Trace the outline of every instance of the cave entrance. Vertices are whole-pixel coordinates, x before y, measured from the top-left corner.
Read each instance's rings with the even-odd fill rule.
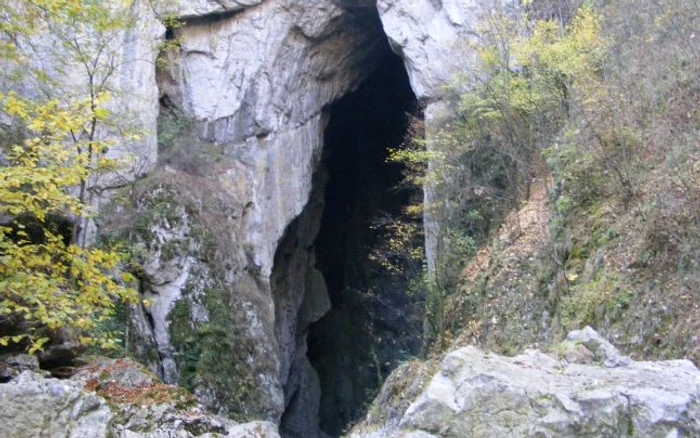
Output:
[[[399,148],[404,143],[411,118],[417,111],[417,102],[401,59],[392,53],[387,42],[384,54],[372,75],[356,90],[331,106],[329,123],[325,132],[323,166],[329,177],[325,187],[323,212],[319,231],[314,243],[316,266],[324,276],[331,301],[331,310],[310,328],[308,334],[308,357],[319,376],[321,391],[319,415],[321,430],[331,436],[339,436],[348,425],[361,417],[377,392],[382,381],[399,362],[419,351],[421,344],[421,319],[415,301],[406,294],[408,278],[392,275],[368,257],[379,244],[383,236],[371,226],[381,218],[388,220],[398,216],[410,200],[411,192],[397,189],[402,179],[402,166],[386,162],[390,148]]]

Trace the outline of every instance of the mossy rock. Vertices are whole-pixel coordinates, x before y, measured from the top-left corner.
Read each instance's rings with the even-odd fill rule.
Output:
[[[244,334],[241,323],[234,318],[225,292],[221,288],[212,287],[205,288],[200,297],[186,296],[177,301],[169,315],[171,340],[177,351],[176,360],[180,375],[180,384],[189,390],[194,392],[201,387],[214,392],[216,399],[224,403],[220,410],[235,420],[244,421],[259,417],[263,408],[260,404],[261,398],[253,369],[249,361],[254,352],[254,345]],[[205,323],[192,321],[192,300],[198,300],[208,313],[208,319]]]

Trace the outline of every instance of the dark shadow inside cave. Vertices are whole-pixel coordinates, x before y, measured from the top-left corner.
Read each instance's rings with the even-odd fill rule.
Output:
[[[416,305],[406,292],[408,279],[389,274],[377,263],[370,260],[369,255],[383,237],[371,228],[374,220],[397,216],[409,201],[410,193],[396,189],[402,179],[402,166],[387,162],[388,149],[400,147],[404,141],[411,115],[417,112],[417,104],[401,59],[391,52],[387,44],[385,55],[374,72],[359,88],[330,107],[330,118],[325,134],[323,166],[329,176],[324,195],[324,208],[319,232],[314,243],[316,250],[316,266],[325,278],[331,302],[331,310],[321,319],[310,327],[308,337],[308,357],[318,373],[321,387],[320,414],[321,429],[330,436],[339,436],[347,425],[361,417],[387,375],[399,362],[420,350],[421,321]]]

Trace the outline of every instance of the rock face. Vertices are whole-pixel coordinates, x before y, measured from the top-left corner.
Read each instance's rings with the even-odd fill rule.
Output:
[[[128,27],[119,27],[98,33],[87,22],[83,29],[60,22],[52,22],[51,32],[40,32],[23,36],[16,46],[23,56],[20,61],[2,60],[4,70],[0,76],[0,87],[5,91],[10,89],[25,97],[41,99],[47,98],[80,100],[90,96],[91,92],[109,92],[111,98],[107,104],[110,111],[110,126],[100,123],[95,139],[119,139],[118,147],[111,147],[107,155],[112,158],[132,154],[135,160],[128,170],[129,176],[146,172],[154,166],[157,158],[157,142],[158,90],[154,66],[164,34],[165,28],[157,18],[147,0],[137,0],[115,8],[122,20],[128,20]],[[72,38],[94,39],[90,45]],[[128,138],[118,137],[125,132],[136,135]],[[90,85],[91,76],[98,84]],[[78,57],[85,56],[87,65]]]
[[[211,14],[223,14],[237,11],[247,7],[257,5],[264,0],[178,0],[178,1],[156,4],[156,7],[160,8],[160,13],[184,18],[201,16]]]
[[[213,229],[204,227],[217,244],[226,241],[226,249],[210,259],[203,255],[204,240],[191,229],[203,217],[181,209],[173,215],[180,218],[174,226],[160,215],[151,216],[144,290],[153,303],[150,309],[137,309],[136,331],[142,335],[135,348],[158,353],[146,358],[167,382],[187,384],[209,408],[225,414],[227,401],[236,397],[257,399],[257,403],[248,403],[249,415],[279,421],[284,411],[291,413],[284,418],[297,432],[311,437],[315,414],[290,406],[294,402],[317,407],[317,377],[305,357],[306,328],[324,313],[329,299],[316,271],[310,245],[319,226],[310,219],[300,219],[312,196],[313,176],[320,159],[328,105],[355,88],[374,70],[387,35],[393,48],[405,61],[414,90],[420,98],[436,102],[442,84],[451,76],[455,49],[471,28],[476,2],[442,1],[341,1],[323,0],[307,3],[291,0],[179,1],[157,12],[182,17],[183,24],[167,34],[178,41],[178,48],[161,55],[169,63],[156,74],[163,109],[176,109],[194,123],[192,149],[200,142],[208,142],[223,158],[204,181],[188,181],[210,188],[203,196],[230,206]],[[235,336],[224,336],[223,345],[204,341],[216,318],[212,309],[225,309],[238,324]],[[209,367],[232,360],[241,364],[247,378],[236,371],[205,372]],[[296,218],[307,222],[306,231],[299,234],[291,225]],[[170,189],[180,194],[189,190],[176,178]],[[284,266],[274,259],[279,252],[291,252]],[[292,252],[283,248],[286,238],[294,236]],[[429,117],[435,112],[433,103],[426,109]],[[218,353],[233,350],[224,360]],[[205,305],[215,295],[216,306]],[[244,381],[245,392],[236,389]],[[306,303],[316,306],[310,313]]]
[[[207,413],[194,403],[184,390],[160,384],[139,365],[127,360],[99,359],[77,373],[70,381],[47,378],[36,372],[26,371],[9,383],[0,384],[0,420],[3,426],[0,432],[0,437],[16,438],[43,437],[98,438],[102,437],[141,438],[170,437],[187,438],[196,436],[240,438],[279,438],[276,428],[272,423],[258,422],[239,424]]]
[[[486,2],[474,0],[419,0],[415,1],[399,0],[378,0],[377,5],[385,32],[395,52],[404,59],[414,92],[419,98],[432,100],[439,97],[443,93],[442,89],[451,79],[457,68],[468,66],[473,60],[469,57],[465,58],[468,40],[472,38],[480,13],[487,7]]]
[[[276,336],[280,351],[280,382],[284,385],[285,405],[285,413],[281,420],[281,430],[293,436],[303,436],[313,438],[319,435],[319,420],[318,415],[321,390],[317,372],[311,365],[307,356],[307,333],[309,325],[316,321],[328,311],[331,305],[325,281],[322,275],[315,267],[314,240],[318,232],[323,208],[323,197],[326,175],[321,168],[317,173],[313,192],[309,201],[303,212],[289,226],[277,250],[274,267],[271,278],[272,289],[275,302]]]
[[[310,195],[312,178],[321,150],[324,125],[323,107],[356,86],[371,71],[381,36],[379,24],[361,12],[350,12],[326,0],[303,6],[295,1],[264,2],[233,15],[206,16],[190,21],[174,32],[181,44],[168,71],[161,74],[161,92],[200,124],[202,136],[224,147],[227,154],[243,164],[248,186],[243,188],[251,203],[246,236],[256,248],[255,259],[264,277],[270,275],[277,243],[289,223],[300,214]]]
[[[41,102],[49,98],[65,103],[81,102],[93,95],[100,95],[100,109],[109,109],[108,122],[97,122],[91,140],[104,141],[109,145],[104,157],[122,160],[123,167],[117,172],[91,175],[88,182],[90,190],[84,201],[96,210],[110,198],[115,187],[121,187],[154,168],[157,158],[158,89],[154,67],[166,29],[156,17],[148,0],[137,0],[114,7],[122,19],[130,24],[99,31],[91,27],[90,19],[85,19],[84,27],[56,20],[41,24],[40,29],[50,26],[51,32],[38,32],[20,36],[16,47],[22,56],[17,60],[1,59],[3,67],[0,76],[0,88],[4,92],[11,90],[26,98]],[[83,243],[93,242],[98,231],[95,221],[88,220],[77,226],[78,240]],[[17,123],[0,110],[0,126]],[[85,141],[90,129],[73,138]],[[75,147],[68,142],[68,149]]]
[[[402,57],[414,91],[417,97],[425,102],[425,138],[429,149],[435,134],[439,131],[451,114],[450,108],[444,99],[445,87],[457,71],[468,71],[474,63],[475,55],[468,45],[469,41],[475,37],[480,16],[491,7],[490,2],[474,0],[378,0],[377,5],[384,29],[394,51]],[[424,216],[426,258],[430,269],[435,270],[437,247],[438,223],[428,208]],[[433,193],[427,185],[424,189],[425,205],[435,205],[439,194]]]
[[[26,370],[12,382],[0,385],[0,414],[3,426],[0,436],[9,437],[69,437],[82,438],[106,436],[109,423],[113,415],[104,400],[94,394],[83,393],[79,385],[54,379],[46,379],[39,374]]]
[[[178,49],[163,54],[170,64],[157,72],[161,100],[168,111],[177,108],[192,123],[192,148],[205,141],[223,157],[205,179],[170,178],[169,189],[179,199],[195,185],[207,187],[201,198],[190,197],[192,209],[171,208],[173,221],[160,214],[143,216],[150,232],[140,237],[148,253],[144,267],[145,291],[153,305],[137,310],[134,325],[142,336],[136,347],[144,352],[157,350],[147,358],[168,382],[188,384],[210,408],[228,414],[225,404],[234,397],[257,399],[256,403],[247,403],[246,415],[278,421],[301,384],[313,388],[314,372],[305,359],[305,327],[320,317],[328,306],[324,288],[314,279],[306,286],[306,275],[314,277],[312,254],[308,249],[318,226],[309,226],[302,238],[308,245],[296,245],[308,254],[299,256],[300,272],[288,273],[298,277],[272,281],[275,254],[285,234],[294,234],[289,225],[300,215],[311,197],[313,176],[321,156],[327,105],[354,88],[374,70],[383,37],[375,9],[327,0],[306,4],[294,1],[181,2],[175,10],[185,23],[170,33],[178,42]],[[231,328],[218,345],[205,335],[218,319],[236,320],[239,329]],[[192,211],[226,210],[215,223],[202,224],[203,214],[191,215]],[[232,356],[239,356],[234,361],[250,371],[244,379],[238,372],[222,369]],[[226,248],[210,258],[204,255],[205,237]],[[222,368],[209,376],[204,369],[212,366]],[[202,235],[192,232],[192,225],[205,229]],[[307,289],[318,295],[305,301]],[[143,213],[150,209],[147,200],[139,210]],[[205,305],[216,295],[217,305]],[[214,312],[227,308],[228,316]],[[204,359],[211,361],[206,368],[201,365]],[[219,353],[231,351],[225,359]]]
[[[241,225],[245,218],[246,207],[228,173],[206,177],[199,177],[169,168],[153,175],[134,192],[135,205],[118,209],[112,215],[118,224],[107,224],[110,229],[135,242],[141,250],[140,274],[144,280],[143,294],[151,305],[133,307],[128,345],[138,358],[168,383],[179,384],[189,389],[212,411],[238,419],[259,418],[277,419],[284,407],[283,393],[278,379],[279,359],[274,330],[274,310],[258,278],[259,271],[252,261],[251,247],[241,245]]]
[[[462,348],[447,355],[427,387],[403,413],[386,417],[384,424],[366,424],[356,428],[355,437],[501,437],[525,436],[552,437],[573,436],[690,437],[700,435],[700,372],[691,362],[684,360],[653,362],[635,362],[623,356],[611,345],[590,328],[572,334],[557,350],[561,352],[562,360],[533,350],[512,358],[488,354],[472,347]],[[379,406],[380,411],[389,407]]]

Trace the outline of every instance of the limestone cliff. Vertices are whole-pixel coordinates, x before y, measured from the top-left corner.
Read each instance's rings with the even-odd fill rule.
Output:
[[[179,47],[161,55],[169,61],[158,73],[162,111],[176,110],[193,123],[187,126],[191,136],[190,149],[207,142],[223,157],[205,177],[192,179],[171,168],[165,184],[155,183],[139,195],[135,215],[147,219],[148,236],[138,236],[149,253],[145,266],[145,294],[154,301],[149,309],[138,309],[134,324],[140,334],[137,348],[147,357],[150,344],[157,352],[150,363],[168,382],[188,384],[211,408],[226,413],[230,391],[250,391],[250,400],[243,414],[278,421],[293,399],[302,404],[309,395],[294,395],[310,390],[299,386],[313,383],[315,372],[305,364],[305,327],[326,312],[323,282],[313,281],[313,254],[302,255],[317,233],[319,214],[310,200],[314,174],[321,156],[324,129],[327,121],[326,106],[354,88],[371,73],[380,55],[383,37],[375,9],[323,2],[303,6],[294,1],[270,2],[194,3],[182,2],[182,9],[167,10],[181,15],[184,24],[169,32]],[[227,349],[239,349],[235,359],[241,366],[209,373],[201,369],[201,360],[222,344],[198,344],[193,373],[185,370],[189,365],[182,358],[194,341],[182,338],[184,332],[213,324],[210,307],[202,305],[214,288],[222,293],[215,307],[224,305],[239,328]],[[288,250],[288,257],[301,259],[289,263],[290,272],[280,279],[271,279],[278,245],[285,234],[302,240]],[[217,249],[211,259],[201,256],[202,234],[193,233],[193,227],[201,227]],[[161,205],[175,221],[147,212]],[[165,247],[177,249],[164,263],[162,255]],[[233,387],[246,379],[237,370],[246,368],[249,384]],[[215,225],[203,218],[212,214],[217,217]],[[223,372],[239,383],[227,383]],[[305,291],[317,293],[318,297],[305,296]],[[183,210],[178,203],[194,206]],[[321,308],[305,309],[305,303]],[[231,205],[229,214],[221,206]],[[300,227],[289,226],[296,219]]]
[[[255,403],[247,407],[245,414],[279,421],[284,410],[312,418],[302,419],[287,414],[285,420],[305,436],[315,436],[315,413],[289,406],[294,402],[316,409],[319,389],[315,370],[306,361],[306,328],[328,310],[325,288],[314,272],[314,253],[307,253],[318,230],[319,201],[310,201],[315,172],[321,156],[328,105],[355,88],[374,70],[388,39],[392,50],[403,58],[415,95],[427,102],[428,131],[439,122],[441,88],[457,66],[453,55],[471,31],[478,7],[472,2],[382,1],[377,3],[319,1],[309,5],[288,0],[237,2],[181,2],[158,12],[181,16],[182,24],[167,34],[178,46],[160,55],[168,64],[158,70],[161,111],[176,110],[195,123],[187,126],[194,134],[186,147],[196,148],[206,141],[223,157],[204,180],[181,177],[171,168],[165,184],[156,183],[140,193],[137,216],[150,218],[147,236],[139,236],[149,253],[145,266],[145,293],[154,304],[136,312],[137,346],[146,357],[149,349],[158,351],[148,359],[167,382],[187,384],[211,409],[230,413],[230,391],[250,391]],[[216,306],[227,305],[237,328],[229,349],[250,343],[232,359],[242,364],[232,367],[235,378],[248,384],[225,383],[221,376],[201,369],[202,358],[221,345],[200,343],[193,366],[181,358],[191,353],[192,339],[183,339],[183,330],[199,331],[212,323],[211,308],[203,304],[214,288],[222,293]],[[217,208],[209,204],[215,200],[232,206],[229,214],[218,214],[214,228],[203,218]],[[202,235],[214,240],[216,257],[202,257]],[[286,266],[273,275],[280,249]],[[170,213],[147,214],[156,205],[164,206]],[[162,261],[165,249],[177,248],[168,260]],[[289,249],[278,248],[279,242],[296,242]],[[319,182],[317,199],[321,199],[324,182]],[[319,309],[305,310],[306,303],[313,303]],[[206,194],[191,187],[206,185]],[[192,231],[204,223],[204,234]],[[171,201],[160,199],[168,192]],[[177,207],[178,202],[193,207]]]

